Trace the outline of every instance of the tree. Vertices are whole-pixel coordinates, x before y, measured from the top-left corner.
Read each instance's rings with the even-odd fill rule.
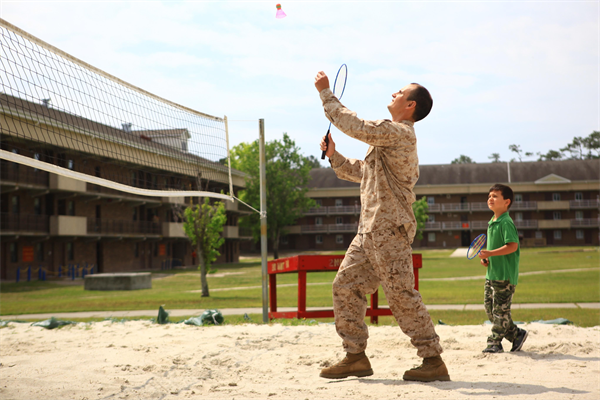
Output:
[[[425,196],[420,199],[421,200],[415,201],[412,205],[413,211],[417,222],[417,226],[416,239],[421,240],[423,237],[423,230],[425,227],[425,223],[428,218],[428,212],[429,210],[427,201]]]
[[[562,157],[562,153],[559,152],[554,150],[550,150],[545,154],[543,154],[539,152],[537,153],[539,157],[538,161],[549,161],[560,160]]]
[[[493,164],[494,163],[502,162],[500,160],[500,154],[498,153],[492,153],[489,157],[488,155],[488,159],[492,160]]]
[[[275,259],[279,257],[278,250],[281,236],[285,234],[284,228],[295,224],[298,219],[310,208],[316,205],[314,200],[306,197],[307,187],[310,177],[310,170],[314,167],[311,158],[300,155],[300,149],[285,132],[282,140],[273,140],[265,144],[267,208],[267,233],[273,249]],[[240,195],[242,200],[257,209],[260,208],[259,146],[257,140],[250,143],[242,143],[234,147],[231,152],[231,159],[232,167],[246,173],[250,176],[246,181],[246,188]],[[244,218],[240,225],[251,227],[255,241],[260,239],[260,219],[256,213]]]
[[[313,155],[309,155],[307,158],[309,163],[310,164],[312,169],[323,168],[319,160]]]
[[[455,159],[450,163],[452,164],[468,164],[475,163],[471,158],[465,155],[460,155],[460,157]]]
[[[569,152],[571,155],[570,159],[584,159],[585,152],[583,138],[581,137],[574,137],[571,143],[562,148],[559,148],[560,152]]]
[[[203,202],[185,209],[183,217],[184,221],[183,226],[185,233],[192,242],[196,249],[200,264],[199,267],[201,278],[202,297],[209,297],[209,290],[206,275],[210,270],[212,264],[220,254],[217,249],[221,247],[225,240],[221,235],[226,219],[226,214],[223,202],[219,201],[211,205],[209,198],[204,198]]]
[[[572,142],[560,149],[560,152],[569,152],[571,156],[570,159],[591,159],[600,158],[600,131],[594,131],[587,137],[574,137]]]
[[[600,131],[593,131],[590,135],[582,140],[584,147],[589,151],[586,155],[586,159],[596,159],[600,158]]]

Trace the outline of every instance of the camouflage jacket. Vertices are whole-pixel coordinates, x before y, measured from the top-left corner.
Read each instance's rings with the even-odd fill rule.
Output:
[[[364,160],[348,159],[336,151],[329,160],[338,178],[360,183],[361,211],[358,233],[366,233],[378,230],[391,229],[404,225],[411,244],[416,233],[416,222],[411,204],[416,200],[413,190],[419,176],[416,138],[412,121],[395,122],[388,120],[369,121],[358,118],[356,114],[342,105],[329,88],[320,92],[326,116],[337,128],[347,135],[370,145]]]

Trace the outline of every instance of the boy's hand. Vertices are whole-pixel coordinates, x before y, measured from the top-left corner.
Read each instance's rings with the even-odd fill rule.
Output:
[[[478,255],[479,258],[482,259],[486,259],[490,257],[491,256],[490,251],[486,250],[481,250]]]
[[[489,266],[489,260],[487,259],[481,259],[480,262],[481,265],[487,267]]]

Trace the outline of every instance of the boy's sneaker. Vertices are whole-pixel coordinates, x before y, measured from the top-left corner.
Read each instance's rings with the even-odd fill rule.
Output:
[[[518,332],[516,337],[513,342],[512,347],[510,351],[513,352],[520,351],[524,343],[528,336],[528,332],[524,329],[518,328]]]
[[[501,343],[497,344],[488,344],[487,348],[482,351],[484,353],[502,353],[504,352],[503,347]]]

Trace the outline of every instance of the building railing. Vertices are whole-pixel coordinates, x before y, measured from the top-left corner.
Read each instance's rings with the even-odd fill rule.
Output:
[[[34,232],[49,233],[50,229],[49,216],[45,215],[23,214],[0,213],[0,226],[3,233],[10,232]]]
[[[321,225],[302,225],[300,229],[301,233],[330,233],[351,232],[356,233],[358,229],[358,224],[323,224]]]
[[[600,226],[600,222],[598,218],[590,218],[588,219],[571,219],[571,226],[572,228],[579,227],[596,227]]]
[[[510,209],[513,210],[536,210],[537,208],[537,202],[535,201],[522,201],[518,202],[514,202]]]
[[[538,226],[538,220],[514,220],[515,227],[518,228],[537,228]]]
[[[88,218],[87,230],[88,234],[143,234],[158,235],[162,234],[161,224],[153,222],[147,221],[112,220],[103,219]]]
[[[306,215],[327,215],[331,214],[335,215],[350,214],[359,214],[361,209],[359,204],[354,206],[324,206],[311,208],[303,214]]]
[[[573,209],[589,209],[600,208],[600,200],[595,199],[597,200],[571,200],[569,203],[570,208]]]
[[[23,165],[7,162],[2,162],[0,169],[0,180],[4,182],[12,182],[22,184],[27,184],[45,186],[49,186],[49,173],[45,171],[39,170]]]

